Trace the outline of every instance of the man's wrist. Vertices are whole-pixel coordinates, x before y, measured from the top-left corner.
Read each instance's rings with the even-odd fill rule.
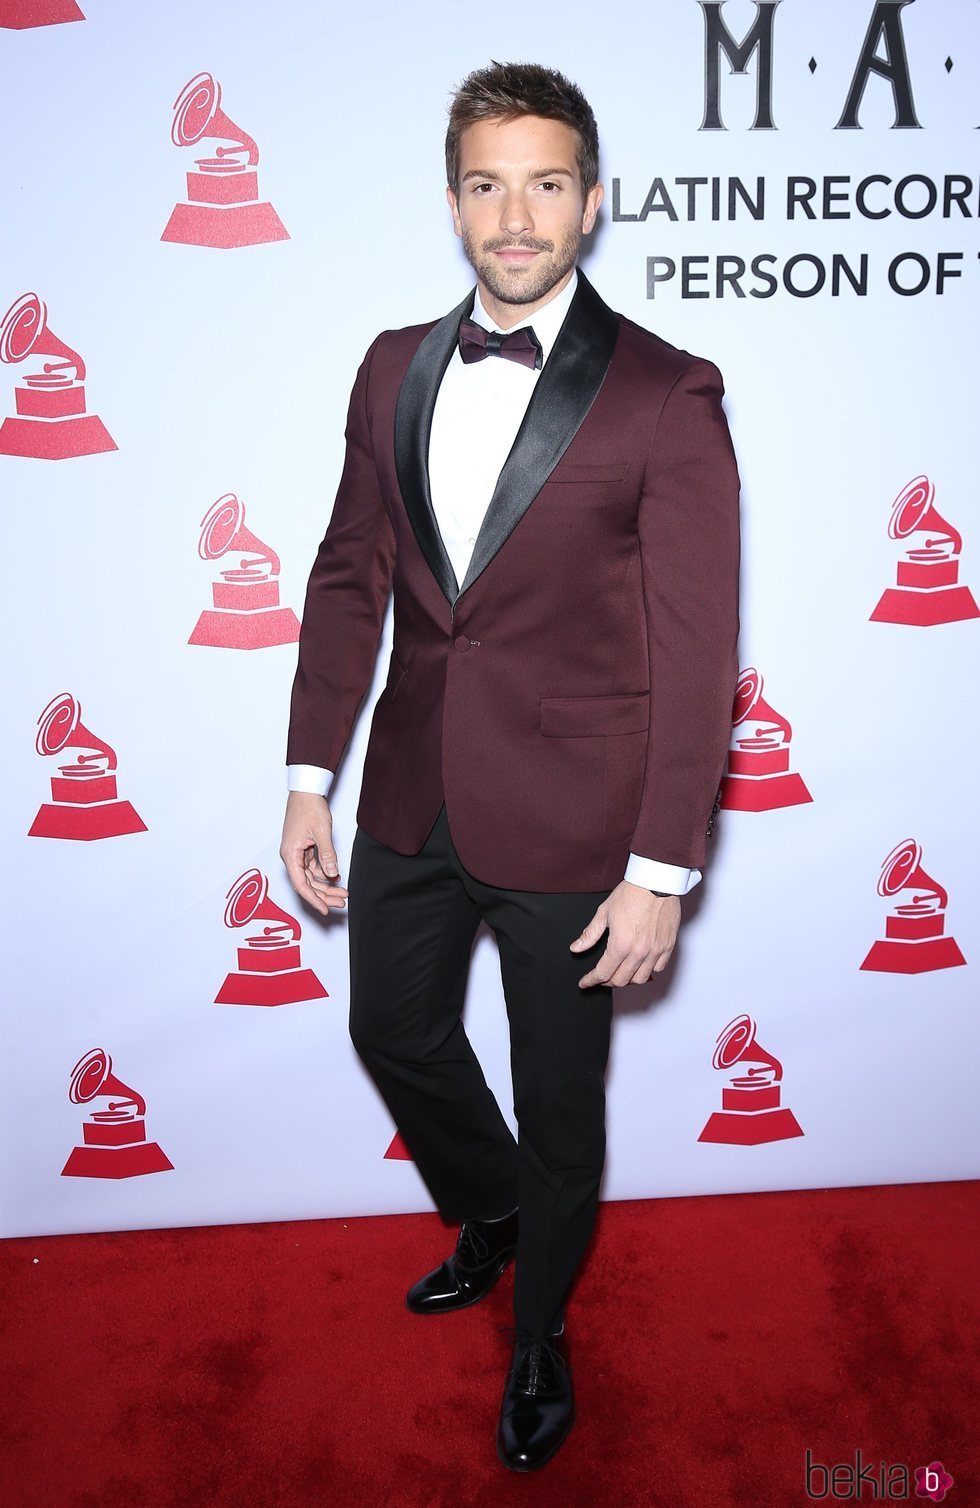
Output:
[[[679,892],[673,891],[659,891],[639,881],[626,879],[625,877],[621,884],[628,884],[637,889],[648,894],[652,894],[661,898],[668,898],[672,896],[679,898]]]

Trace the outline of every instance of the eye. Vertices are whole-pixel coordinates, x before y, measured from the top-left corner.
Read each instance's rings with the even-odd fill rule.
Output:
[[[480,182],[473,185],[473,192],[479,195],[485,190],[489,192],[495,187],[491,182]]]
[[[540,185],[541,188],[549,191],[560,192],[560,186],[557,182],[551,181],[543,181]]]

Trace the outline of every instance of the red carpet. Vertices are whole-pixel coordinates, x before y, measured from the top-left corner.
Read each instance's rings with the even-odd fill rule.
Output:
[[[351,1508],[611,1504],[695,1508],[794,1508],[807,1503],[806,1452],[825,1465],[917,1467],[939,1459],[954,1479],[948,1508],[980,1504],[977,1462],[979,1183],[954,1183],[606,1203],[568,1315],[578,1412],[575,1429],[554,1461],[528,1477],[510,1473],[497,1462],[493,1430],[510,1346],[497,1327],[511,1323],[511,1272],[485,1302],[453,1316],[416,1318],[402,1305],[405,1287],[452,1248],[452,1231],[434,1214],[0,1241],[4,1303],[3,1508],[274,1508],[340,1503]],[[867,1476],[861,1498],[853,1484],[850,1501],[875,1502]]]

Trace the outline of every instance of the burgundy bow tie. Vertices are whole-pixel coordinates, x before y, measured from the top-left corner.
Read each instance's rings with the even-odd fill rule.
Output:
[[[467,364],[479,361],[490,355],[497,355],[516,361],[530,369],[541,368],[543,359],[541,345],[532,328],[526,326],[514,331],[504,333],[488,331],[474,321],[464,318],[459,323],[458,341],[461,358]]]

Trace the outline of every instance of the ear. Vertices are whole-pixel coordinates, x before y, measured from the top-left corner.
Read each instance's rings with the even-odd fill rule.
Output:
[[[604,190],[601,183],[597,183],[586,197],[582,223],[582,234],[589,234],[593,229],[599,209],[603,201],[604,195]]]
[[[463,231],[460,217],[457,197],[450,186],[447,185],[446,192],[447,201],[451,210],[452,214],[455,233],[458,237],[462,237]]]

